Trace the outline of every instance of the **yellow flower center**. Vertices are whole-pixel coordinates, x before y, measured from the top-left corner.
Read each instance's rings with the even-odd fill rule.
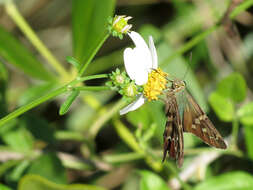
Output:
[[[127,25],[127,20],[126,20],[123,18],[121,18],[118,22],[113,25],[114,28],[117,32],[122,33],[122,29]]]
[[[159,98],[157,96],[163,93],[161,92],[166,88],[166,84],[167,82],[166,77],[168,74],[164,72],[159,68],[149,73],[148,77],[148,81],[144,86],[144,93],[145,97],[149,100],[147,101],[156,100]]]

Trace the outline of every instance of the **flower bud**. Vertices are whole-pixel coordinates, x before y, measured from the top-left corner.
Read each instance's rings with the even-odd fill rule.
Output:
[[[119,16],[116,15],[112,20],[112,17],[109,21],[109,25],[108,29],[111,34],[115,37],[119,37],[121,39],[123,38],[123,34],[125,34],[130,31],[130,30],[132,26],[131,24],[128,24],[128,20],[129,20],[133,17],[123,15]]]

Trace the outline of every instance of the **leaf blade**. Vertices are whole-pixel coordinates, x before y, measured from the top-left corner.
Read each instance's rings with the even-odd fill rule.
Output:
[[[11,64],[23,71],[26,74],[34,78],[47,81],[49,80],[53,80],[54,78],[51,73],[48,72],[44,67],[27,49],[16,39],[2,27],[0,27],[0,55]]]
[[[74,0],[73,3],[72,17],[73,21],[73,41],[74,57],[82,63],[86,62],[89,56],[94,50],[103,37],[104,33],[105,33],[106,29],[107,18],[112,15],[114,8],[115,0],[102,0],[104,1],[88,0],[85,1],[81,0]]]

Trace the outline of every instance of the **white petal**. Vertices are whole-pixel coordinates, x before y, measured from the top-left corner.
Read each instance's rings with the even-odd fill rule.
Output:
[[[126,71],[129,77],[133,80],[135,80],[135,83],[138,85],[142,85],[146,83],[148,79],[148,73],[146,69],[144,64],[140,64],[145,60],[142,50],[136,47],[135,49],[128,48],[124,50],[124,62]]]
[[[152,36],[149,36],[149,46],[152,59],[152,69],[157,69],[158,67],[158,59],[156,50],[153,40]]]
[[[144,96],[141,94],[139,95],[137,96],[139,96],[135,101],[124,108],[120,110],[120,115],[126,114],[127,113],[131,111],[133,111],[137,109],[144,104],[145,100]]]
[[[142,56],[142,61],[138,64],[143,64],[145,67],[147,71],[151,68],[152,68],[152,59],[151,55],[150,50],[144,39],[143,39],[141,35],[136,32],[133,31],[129,33],[130,38],[131,38],[136,46],[136,48],[140,49],[142,53],[141,52]]]

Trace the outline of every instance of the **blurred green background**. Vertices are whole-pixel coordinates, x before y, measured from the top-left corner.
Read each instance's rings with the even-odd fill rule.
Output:
[[[110,189],[135,190],[152,190],[181,189],[206,190],[210,189],[221,190],[253,189],[253,76],[253,15],[252,0],[91,0],[1,0],[0,6],[0,190],[16,189],[21,190],[102,190]],[[133,45],[127,34],[123,40],[110,37],[103,43],[106,31],[107,18],[115,14],[133,16],[129,23],[133,25],[132,30],[137,31],[147,40],[149,35],[153,35],[158,53],[159,66],[171,75],[186,81],[188,89],[212,121],[224,138],[228,145],[228,150],[218,150],[208,146],[191,134],[184,134],[185,158],[183,168],[177,168],[175,161],[168,159],[162,164],[163,133],[166,120],[163,102],[149,102],[136,111],[120,117],[118,112],[124,103],[116,92],[107,90],[101,91],[82,91],[72,104],[66,115],[59,115],[59,110],[70,93],[67,89],[68,83],[78,75],[86,76],[113,72],[117,67],[124,71],[123,58],[123,49]],[[84,82],[83,86],[104,86],[106,79],[98,79]],[[80,66],[76,67],[67,62],[66,56],[72,56],[80,62]],[[86,70],[82,74],[82,69],[87,66]]]

